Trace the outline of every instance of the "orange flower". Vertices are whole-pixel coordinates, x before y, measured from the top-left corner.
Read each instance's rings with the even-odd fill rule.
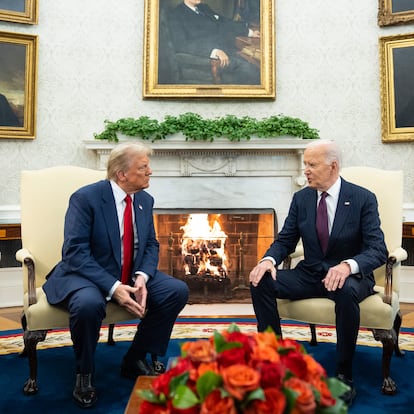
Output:
[[[275,334],[272,332],[258,332],[255,337],[258,344],[260,345],[264,345],[269,346],[275,349],[277,349],[279,343],[277,338]]]
[[[281,414],[284,412],[286,405],[286,397],[278,388],[272,387],[264,390],[265,396],[265,400],[253,400],[244,411],[245,414]]]
[[[216,373],[218,373],[218,367],[217,362],[210,362],[206,363],[201,363],[199,366],[197,371],[198,377],[202,376],[205,372],[210,371]]]
[[[276,363],[280,361],[280,356],[277,352],[276,349],[272,348],[269,346],[258,346],[254,347],[253,352],[251,357],[252,361],[267,361],[271,362]]]
[[[222,369],[221,372],[226,390],[233,396],[237,399],[242,400],[247,392],[254,390],[259,387],[260,381],[260,374],[255,370],[245,365],[240,364],[236,364]]]
[[[320,393],[320,405],[324,407],[334,406],[336,402],[335,398],[332,397],[332,394],[328,387],[326,381],[320,378],[318,380],[312,381],[312,384],[316,390]]]
[[[220,390],[216,389],[209,394],[201,406],[200,414],[224,414],[222,413],[231,414],[237,414],[236,408],[233,399],[229,397],[222,397]]]
[[[305,360],[307,368],[308,377],[309,381],[312,378],[319,378],[322,376],[326,376],[326,372],[324,368],[311,356],[309,354],[305,354],[304,356],[303,354],[303,359]]]
[[[216,352],[213,345],[210,341],[206,340],[200,340],[196,341],[183,343],[182,350],[193,362],[210,362],[214,361],[216,356]]]
[[[291,377],[284,383],[285,387],[293,390],[297,395],[294,408],[291,414],[314,414],[316,407],[316,403],[313,392],[312,388],[310,384],[300,379],[295,377]]]

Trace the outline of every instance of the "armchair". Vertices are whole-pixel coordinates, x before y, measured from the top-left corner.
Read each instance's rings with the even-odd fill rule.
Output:
[[[394,351],[399,356],[403,355],[398,346],[398,338],[402,320],[399,304],[399,283],[401,267],[401,262],[407,258],[407,253],[402,247],[402,215],[403,193],[403,176],[402,171],[389,171],[367,167],[351,167],[342,169],[341,176],[347,180],[367,188],[376,194],[378,202],[381,225],[385,236],[385,240],[389,253],[387,263],[374,271],[376,283],[375,289],[378,293],[367,298],[360,303],[361,317],[360,326],[371,330],[375,339],[382,342],[383,349],[382,364],[383,383],[381,390],[383,394],[392,395],[396,393],[396,385],[390,376],[390,368],[391,358]],[[314,298],[310,299],[292,301],[278,298],[278,307],[281,318],[295,320],[309,323],[311,330],[311,344],[317,345],[316,330],[315,325],[335,325],[334,301],[324,298]],[[301,256],[302,251],[299,245],[296,252],[282,264],[285,268],[289,268],[291,260]]]
[[[21,178],[21,217],[22,247],[16,254],[16,259],[22,263],[23,282],[24,292],[22,323],[24,331],[24,349],[23,354],[27,356],[29,361],[30,375],[23,388],[25,394],[29,395],[37,393],[37,355],[36,350],[38,342],[44,341],[48,330],[69,327],[69,313],[63,309],[49,304],[42,288],[46,276],[53,267],[61,258],[61,250],[63,243],[63,235],[64,219],[70,195],[76,190],[82,186],[105,178],[105,172],[72,166],[59,166],[33,171],[22,171]],[[114,323],[135,319],[127,310],[110,301],[107,306],[107,314],[103,324],[110,324],[108,343],[113,344],[112,335]]]

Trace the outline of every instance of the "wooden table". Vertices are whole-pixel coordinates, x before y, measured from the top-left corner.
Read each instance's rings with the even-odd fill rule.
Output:
[[[132,391],[126,408],[123,414],[138,414],[140,405],[142,401],[138,394],[137,390],[149,389],[155,376],[139,376],[136,381]]]

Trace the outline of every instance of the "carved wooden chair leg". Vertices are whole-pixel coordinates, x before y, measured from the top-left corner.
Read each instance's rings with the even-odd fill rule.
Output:
[[[25,331],[23,336],[25,347],[26,353],[28,357],[30,373],[30,377],[25,383],[23,388],[24,394],[28,395],[32,395],[37,393],[38,389],[37,382],[37,350],[36,350],[38,342],[44,341],[48,330],[39,330],[37,331]]]
[[[311,333],[311,339],[309,343],[310,345],[315,346],[318,344],[317,338],[316,335],[316,325],[314,324],[309,324],[310,329]]]
[[[107,345],[111,346],[115,345],[115,342],[113,338],[114,328],[115,324],[109,324],[108,331]]]
[[[381,389],[381,393],[388,395],[393,395],[397,392],[397,387],[394,381],[390,376],[390,369],[391,359],[395,348],[396,340],[396,335],[394,329],[388,330],[375,329],[373,332],[374,338],[381,341],[383,346],[382,363],[383,383]]]
[[[393,327],[396,334],[396,341],[394,351],[396,355],[396,356],[401,357],[405,355],[405,351],[401,350],[399,347],[399,336],[400,330],[402,323],[402,315],[400,311],[399,311],[396,316]]]
[[[24,332],[27,330],[27,320],[24,312],[22,312],[21,317],[21,322],[22,328]],[[26,346],[24,346],[24,347],[20,353],[19,352],[19,356],[24,357],[28,356],[27,355]]]

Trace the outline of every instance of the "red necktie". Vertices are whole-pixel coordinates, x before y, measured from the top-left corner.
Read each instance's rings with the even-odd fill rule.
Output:
[[[132,210],[132,201],[130,195],[127,195],[125,199],[126,203],[124,214],[124,223],[123,246],[123,262],[122,271],[121,282],[125,284],[129,284],[129,280],[132,272],[133,254],[134,235],[133,231]]]
[[[328,216],[327,211],[326,198],[329,194],[326,192],[322,192],[321,196],[317,210],[316,223],[316,228],[321,247],[323,252],[325,253],[327,248],[329,239]]]

